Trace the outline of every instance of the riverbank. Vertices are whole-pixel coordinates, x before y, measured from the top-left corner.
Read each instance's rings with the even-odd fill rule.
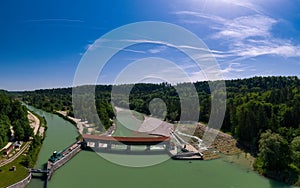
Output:
[[[24,159],[24,157],[25,156],[21,155],[16,158],[16,159],[5,165],[1,167],[0,168],[0,188],[5,188],[18,182],[24,179],[28,174],[28,169],[23,166],[22,163]]]
[[[71,123],[77,128],[78,132],[80,135],[85,134],[95,134],[100,133],[100,132],[96,130],[96,126],[92,124],[90,124],[86,121],[82,121],[81,119],[78,119],[67,115],[67,111],[56,111],[53,113],[61,117],[65,120],[70,122]]]
[[[46,123],[44,119],[36,114],[28,110],[28,114],[27,117],[31,127],[33,129],[34,135],[29,142],[23,142],[20,148],[15,149],[15,154],[6,160],[1,162],[0,167],[0,187],[6,187],[14,184],[22,180],[28,176],[28,170],[26,167],[32,166],[36,163],[37,159],[41,146],[42,139],[45,135]]]
[[[34,135],[36,135],[38,131],[40,126],[40,122],[39,118],[38,118],[29,111],[27,111],[28,113],[27,118],[29,119],[29,123],[32,129],[33,129]]]
[[[74,125],[76,126],[78,121],[80,121],[80,119],[76,119],[71,117],[66,114],[68,114],[67,111],[54,111],[53,113],[59,116],[68,121]]]
[[[247,161],[251,164],[253,164],[255,159],[250,153],[246,153],[238,147],[237,142],[237,140],[235,139],[230,135],[214,129],[210,129],[205,125],[201,123],[198,123],[194,135],[200,138],[203,138],[204,134],[210,131],[210,132],[215,138],[212,142],[208,147],[208,150],[202,152],[204,156],[203,155],[204,160],[210,160],[220,158],[224,156],[228,158],[230,157],[228,156],[234,156],[238,155],[240,156],[244,156]],[[194,147],[198,147],[197,143],[193,143]],[[190,127],[186,126],[187,130]]]
[[[28,110],[28,117],[30,124],[31,127],[38,127],[37,133],[39,133],[38,135],[43,138],[45,138],[46,134],[47,126],[47,122],[45,118],[44,117],[39,115],[33,111],[28,109],[28,106],[26,106]]]

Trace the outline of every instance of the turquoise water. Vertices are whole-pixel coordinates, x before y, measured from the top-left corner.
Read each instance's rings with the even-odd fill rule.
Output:
[[[130,111],[124,111],[126,110],[119,112],[118,111],[118,115],[116,121],[115,120],[117,129],[115,131],[113,135],[116,136],[123,136],[136,137],[134,136],[141,137],[145,137],[149,136],[148,134],[144,134],[135,132],[139,128],[142,123],[143,119],[143,117],[141,114],[137,113],[132,114]]]
[[[250,170],[249,166],[241,165],[229,162],[225,158],[209,161],[182,161],[168,160],[155,166],[137,168],[121,166],[108,161],[93,152],[86,151],[82,151],[70,161],[61,168],[56,171],[48,185],[49,188],[83,188],[110,187],[137,188],[141,187],[146,188],[154,187],[158,188],[181,187],[226,188],[288,188],[292,187],[265,178]],[[47,136],[45,140],[37,163],[37,167],[42,167],[54,150],[61,150],[68,146],[75,141],[77,134],[75,127],[70,123],[55,115],[48,113],[29,107],[40,115],[46,118],[48,127]],[[26,187],[30,188],[43,188],[43,181],[34,178],[31,183]],[[122,157],[128,157],[127,155],[105,154],[107,158]]]
[[[57,171],[53,178],[49,183],[49,187],[112,187],[138,188],[137,187],[151,188],[155,187],[159,188],[172,187],[186,187],[188,186],[210,188],[269,188],[279,188],[288,187],[260,176],[253,172],[239,166],[223,161],[222,159],[210,161],[179,161],[169,160],[158,165],[142,168],[136,168],[124,167],[113,164],[105,160],[94,153],[90,152],[82,152],[61,169]]]
[[[28,106],[28,108],[36,113],[41,116],[44,116],[46,119],[48,128],[46,133],[46,137],[43,143],[43,145],[39,154],[38,160],[36,165],[35,168],[44,168],[44,164],[48,161],[49,158],[52,154],[54,150],[59,151],[64,149],[74,142],[76,141],[76,136],[78,136],[77,131],[74,125],[73,125],[69,122],[59,117],[59,116],[36,109],[30,106]],[[33,179],[27,187],[32,188],[42,188],[44,184],[44,182],[38,179]]]

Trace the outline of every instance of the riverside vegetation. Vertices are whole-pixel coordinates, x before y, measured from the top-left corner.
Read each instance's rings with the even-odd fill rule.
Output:
[[[300,173],[300,83],[299,77],[255,77],[247,79],[229,80],[226,81],[226,91],[227,103],[225,116],[221,130],[232,135],[237,141],[239,147],[255,156],[256,160],[254,167],[258,172],[268,177],[292,184],[300,185],[299,177]],[[180,106],[180,100],[175,87],[167,83],[149,84],[123,85],[115,86],[116,96],[115,105],[122,107],[129,105],[131,109],[149,115],[150,113],[148,106],[151,100],[155,98],[161,98],[165,103],[167,107],[166,121],[174,122],[179,120],[181,111]],[[74,116],[72,105],[72,88],[64,88],[60,89],[49,89],[23,92],[14,94],[22,98],[23,101],[36,107],[51,112],[58,110],[68,111],[68,115]],[[111,126],[114,113],[110,101],[112,86],[108,85],[96,85],[95,92],[96,110],[102,122],[97,122],[97,118],[93,115],[89,114],[90,106],[83,106],[84,103],[76,102],[75,106],[82,110],[75,116],[96,124],[101,124],[106,128]],[[207,123],[209,119],[211,106],[211,99],[217,95],[225,95],[225,92],[218,92],[211,96],[208,82],[196,82],[194,85],[198,93],[200,106],[200,112],[199,121]],[[94,86],[79,86],[83,92],[78,96],[84,100],[87,95],[84,91],[88,91]],[[132,87],[129,97],[129,104],[126,103],[126,97],[122,93]],[[153,113],[161,114],[161,108],[156,108]],[[188,85],[188,83],[180,84],[180,86]],[[186,95],[189,96],[189,91],[186,91]],[[100,125],[98,131],[102,131]],[[93,97],[88,98],[93,101]]]
[[[4,147],[8,142],[9,141],[13,139],[20,141],[28,141],[30,137],[34,136],[33,135],[33,131],[30,126],[27,117],[27,111],[25,107],[21,105],[20,101],[14,100],[8,96],[8,93],[4,91],[0,91],[0,148]],[[14,134],[14,138],[12,138],[12,134],[11,129],[12,127]]]
[[[5,91],[0,91],[0,148],[2,148],[10,141],[21,141],[24,143],[30,143],[30,147],[24,151],[21,155],[11,162],[1,167],[0,168],[0,187],[6,187],[23,179],[28,175],[28,171],[25,167],[33,167],[36,161],[42,144],[43,138],[40,134],[34,135],[33,130],[30,126],[29,121],[27,115],[27,108],[24,106],[9,93]],[[35,114],[40,120],[40,126],[44,126],[46,129],[46,123],[45,119]],[[0,159],[3,161],[11,159],[4,154],[4,149],[0,153],[1,154]],[[13,168],[17,169],[14,171],[10,170]]]

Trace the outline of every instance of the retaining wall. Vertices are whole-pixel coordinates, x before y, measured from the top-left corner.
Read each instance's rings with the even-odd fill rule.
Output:
[[[30,182],[32,175],[30,172],[27,177],[24,179],[14,184],[7,187],[8,188],[23,188]]]

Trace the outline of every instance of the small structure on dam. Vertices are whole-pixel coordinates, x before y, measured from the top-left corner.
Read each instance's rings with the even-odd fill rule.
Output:
[[[49,159],[47,165],[47,179],[50,180],[53,173],[59,168],[69,161],[73,157],[78,153],[81,151],[82,143],[82,141],[80,141],[73,143],[73,144],[61,152],[57,152],[55,151],[51,157]]]

